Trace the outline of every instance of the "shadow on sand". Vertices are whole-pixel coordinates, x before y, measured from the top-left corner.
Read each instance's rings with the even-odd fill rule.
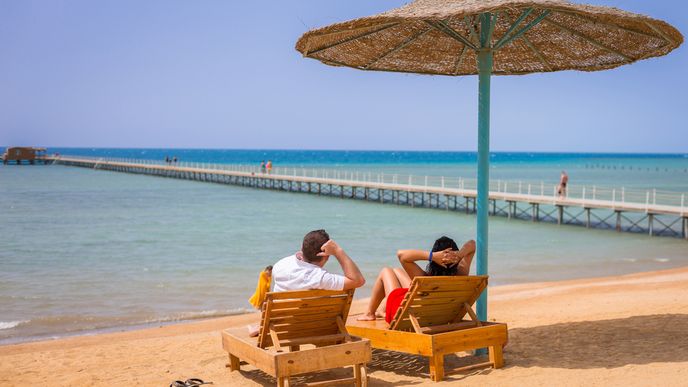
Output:
[[[578,369],[611,368],[660,362],[688,362],[688,335],[684,332],[688,324],[688,314],[665,314],[596,321],[574,322],[509,330],[509,344],[505,349],[505,367],[536,367]],[[412,385],[420,382],[408,380],[397,382],[388,382],[376,377],[376,371],[388,372],[409,377],[419,377],[429,380],[428,361],[425,357],[382,350],[373,350],[372,360],[368,365],[371,386],[389,386]],[[332,378],[343,378],[352,376],[352,369],[339,369],[292,378],[292,383],[299,384]],[[486,357],[478,358],[464,354],[453,354],[445,356],[445,366],[447,370],[485,361]],[[258,370],[241,371],[247,377],[265,386],[276,384],[274,378]],[[447,380],[458,381],[477,374],[488,374],[495,371],[488,368],[447,376]]]
[[[684,332],[688,326],[688,314],[665,314],[606,320],[566,323],[527,328],[513,329],[509,331],[510,343],[505,354],[506,364],[510,366],[563,368],[576,369],[603,368],[614,368],[629,365],[639,365],[657,362],[688,362],[688,335]]]

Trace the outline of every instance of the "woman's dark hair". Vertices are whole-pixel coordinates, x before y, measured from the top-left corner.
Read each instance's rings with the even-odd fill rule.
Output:
[[[425,271],[427,276],[453,276],[458,274],[458,263],[447,267],[446,268],[433,262],[429,262],[427,266]],[[448,237],[443,236],[436,240],[432,248],[432,252],[436,252],[445,250],[449,248],[449,249],[457,251],[460,249],[454,240]]]

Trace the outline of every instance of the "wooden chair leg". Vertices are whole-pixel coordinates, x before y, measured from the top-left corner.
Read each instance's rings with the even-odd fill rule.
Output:
[[[278,387],[289,387],[289,377],[287,376],[283,377],[278,377],[277,379],[277,383]]]
[[[430,368],[430,375],[432,380],[436,382],[442,381],[444,378],[444,354],[436,354],[429,358]]]
[[[230,371],[239,371],[240,369],[240,359],[236,356],[235,356],[230,353],[229,356],[229,363]]]
[[[356,387],[361,387],[362,385],[362,377],[361,373],[362,369],[360,364],[355,364],[353,368],[354,372],[354,382]]]
[[[360,365],[362,381],[362,387],[368,387],[368,377],[367,373],[366,364],[364,363]]]
[[[501,368],[503,365],[503,356],[502,347],[501,345],[497,345],[495,346],[490,346],[489,349],[489,361],[492,363],[494,368]]]

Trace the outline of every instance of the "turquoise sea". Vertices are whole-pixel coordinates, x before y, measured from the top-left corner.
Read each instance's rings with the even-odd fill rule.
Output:
[[[252,294],[260,269],[297,250],[304,232],[325,227],[361,267],[369,282],[356,296],[366,297],[376,274],[383,265],[395,265],[395,251],[401,248],[429,248],[436,237],[447,235],[461,241],[475,237],[475,215],[289,193],[52,165],[48,166],[0,166],[0,344],[124,329],[249,311],[248,297]],[[672,268],[688,265],[688,242],[679,238],[661,237],[490,217],[490,272],[492,285],[598,276]],[[160,160],[176,155],[181,161],[256,166],[263,160],[271,159],[277,168],[306,168],[405,175],[475,179],[475,157],[474,153],[235,150],[95,149],[50,149],[61,154]],[[491,158],[491,179],[514,184],[519,181],[552,185],[557,183],[561,169],[568,171],[572,185],[581,184],[646,192],[652,190],[677,197],[688,192],[688,155],[494,153]],[[328,269],[339,272],[335,261],[329,261]]]

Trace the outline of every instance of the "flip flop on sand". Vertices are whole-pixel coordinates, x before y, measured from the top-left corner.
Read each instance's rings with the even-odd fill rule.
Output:
[[[170,384],[170,387],[191,387],[209,384],[213,384],[213,382],[204,382],[203,380],[196,378],[191,378],[184,381],[176,380]]]

